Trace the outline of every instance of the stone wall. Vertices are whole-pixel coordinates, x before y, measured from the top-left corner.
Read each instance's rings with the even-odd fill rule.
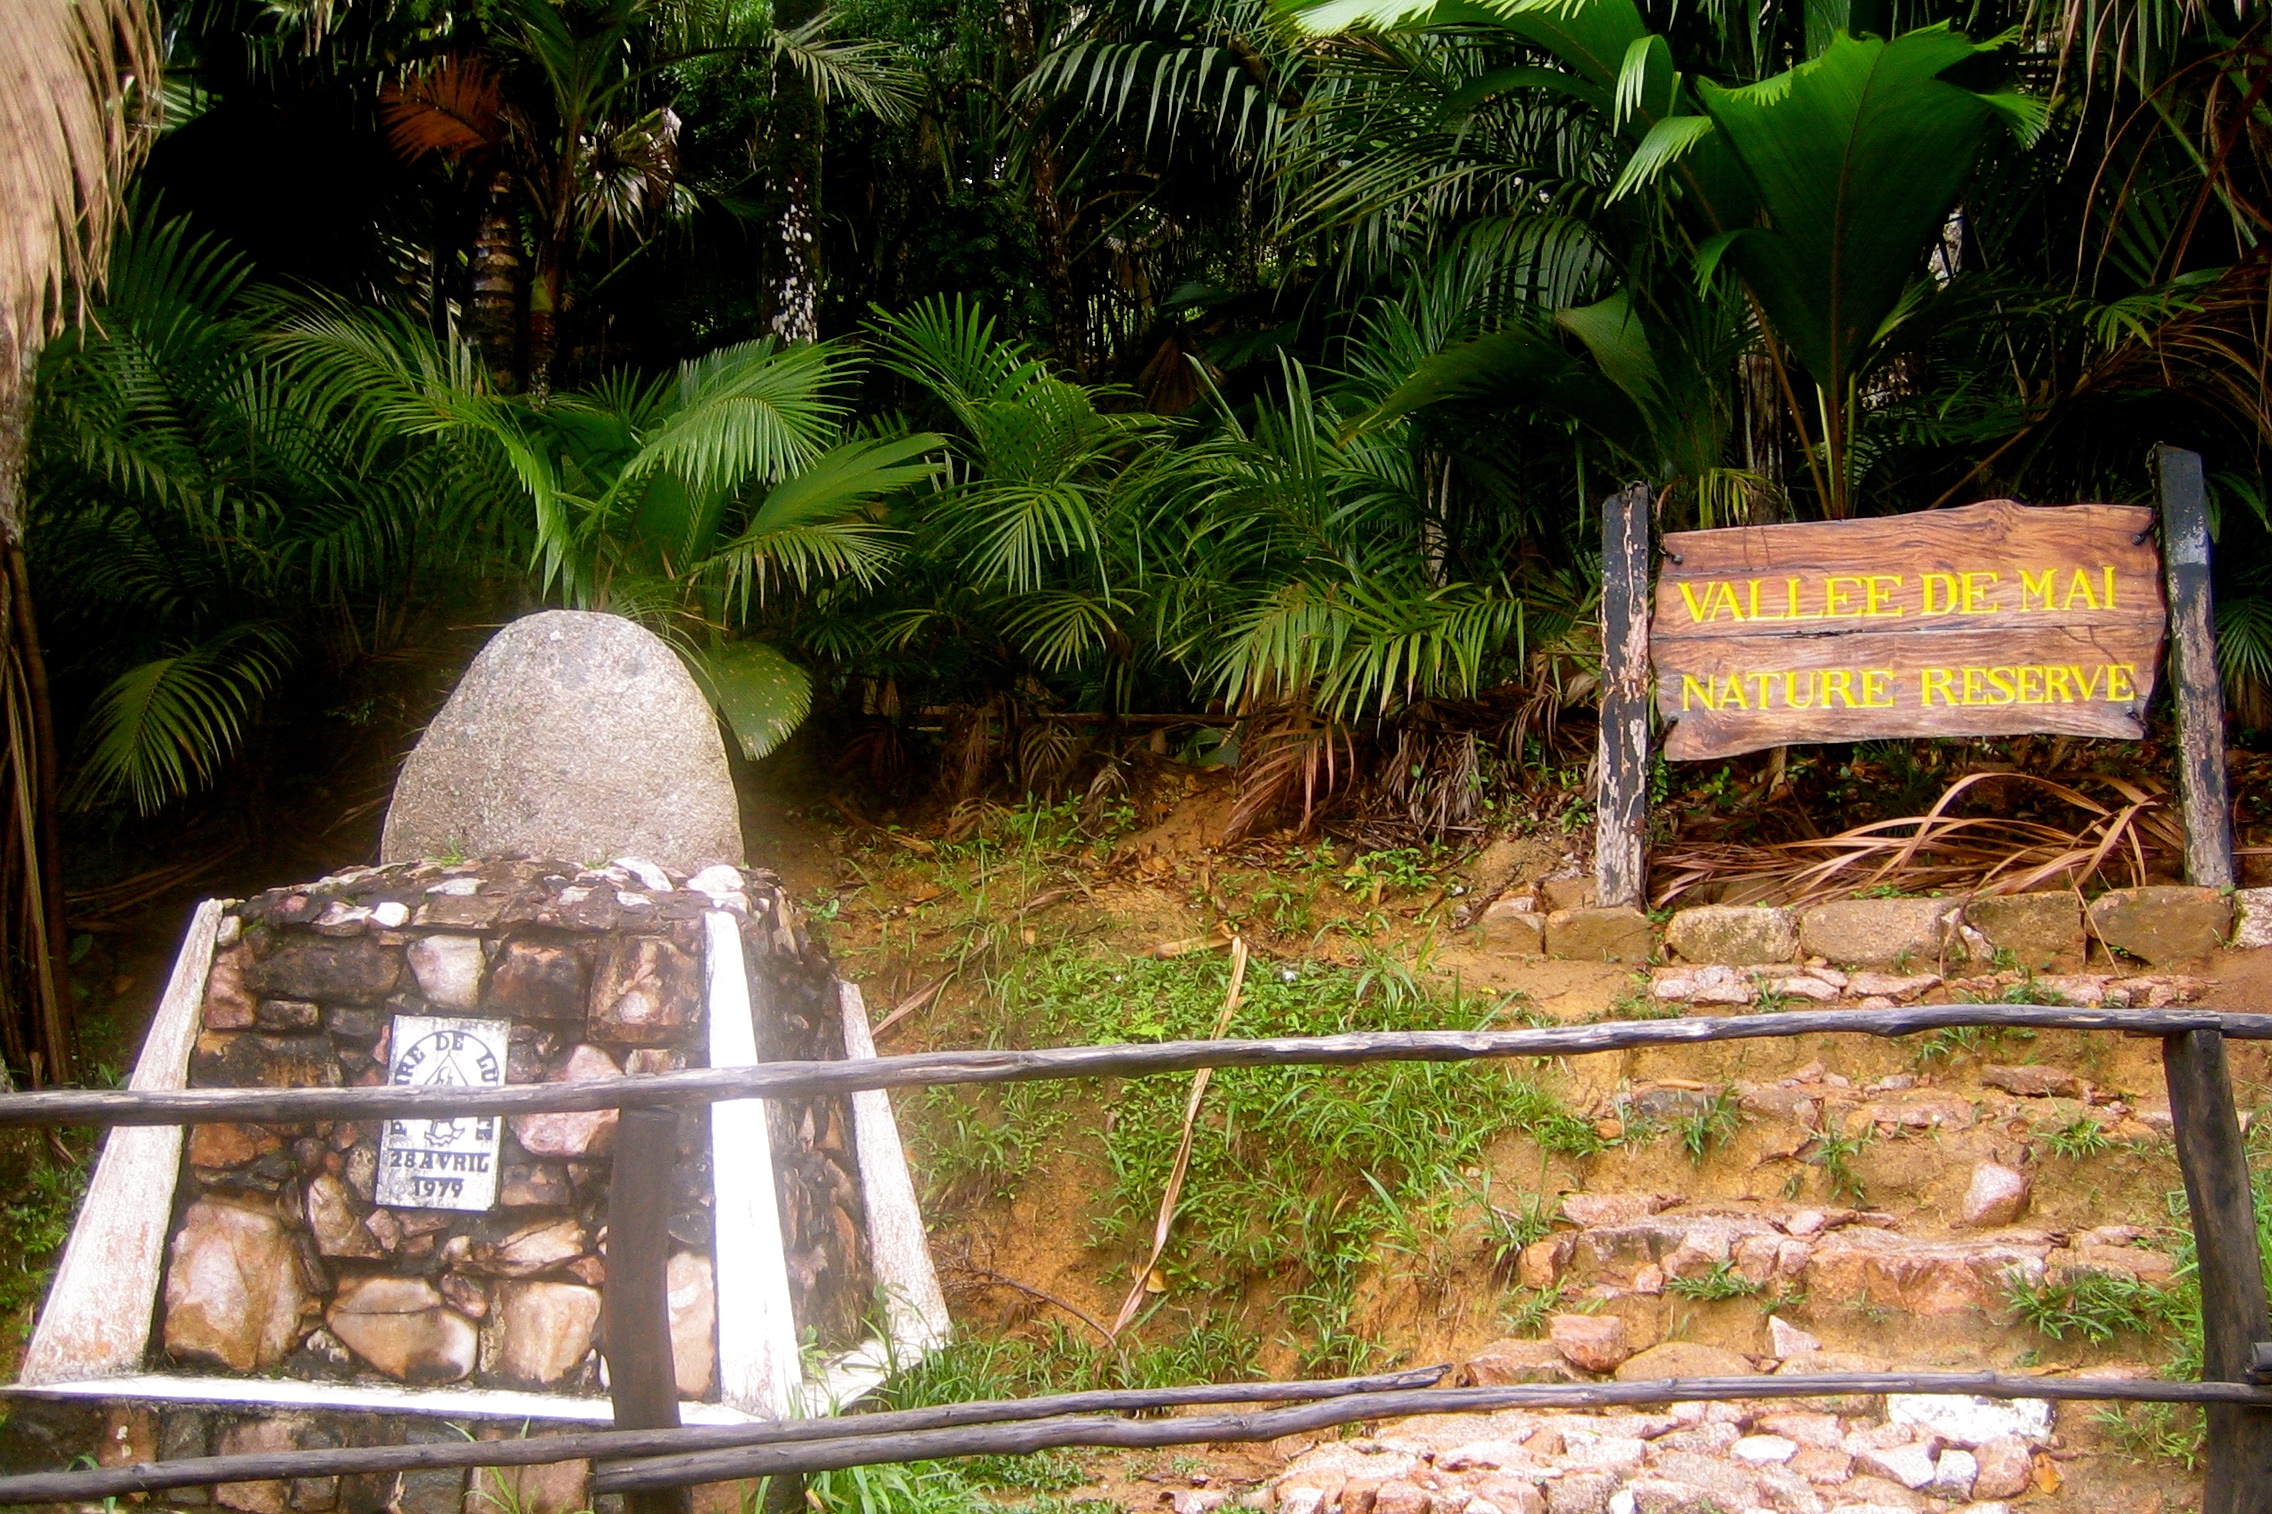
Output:
[[[763,1055],[831,1058],[843,1055],[831,967],[770,874],[714,867],[690,881],[649,865],[490,861],[393,865],[263,894],[225,916],[190,1072],[193,1086],[367,1086],[384,1082],[396,1015],[466,1016],[508,1022],[507,1082],[574,1081],[705,1065],[703,913],[724,906],[739,914]],[[613,1111],[515,1116],[502,1123],[496,1206],[473,1212],[377,1204],[381,1122],[197,1126],[188,1141],[152,1365],[163,1369],[598,1393]],[[858,1175],[842,1099],[774,1104],[778,1184],[799,1329],[831,1347],[853,1343],[869,1293]],[[710,1154],[706,1111],[683,1114],[670,1225],[672,1322],[682,1396],[716,1392]]]

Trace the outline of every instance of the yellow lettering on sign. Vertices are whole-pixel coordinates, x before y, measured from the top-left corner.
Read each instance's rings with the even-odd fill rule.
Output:
[[[1928,573],[1921,576],[1922,605],[1920,611],[1921,615],[1936,615],[1954,613],[1957,605],[1959,582],[1955,575],[1946,573]]]
[[[1794,709],[1813,709],[1817,702],[1817,684],[1813,675],[1785,672],[1783,676],[1785,706]],[[1803,687],[1807,696],[1803,703],[1798,697],[1798,692]]]
[[[2020,569],[2021,599],[2019,609],[2024,612],[2034,608],[2051,609],[2058,608],[2052,601],[2056,568],[2049,568],[2038,574]],[[2040,606],[2030,604],[2031,595],[2043,601]]]
[[[2094,610],[2101,608],[2088,574],[2082,568],[2076,568],[2073,572],[2063,609],[2075,609],[2079,595],[2082,604]]]
[[[1890,594],[1903,586],[1904,578],[1900,575],[1881,575],[1870,575],[1867,580],[1867,607],[1863,613],[1870,617],[1901,617],[1905,611],[1890,604]]]
[[[1863,672],[1863,706],[1867,708],[1892,708],[1895,702],[1892,696],[1891,685],[1892,674],[1890,670],[1871,669]]]
[[[1834,700],[1849,708],[1858,707],[1853,685],[1854,677],[1852,670],[1824,670],[1821,675],[1821,704],[1826,709],[1833,707]]]
[[[2130,664],[2106,666],[2106,698],[2108,702],[2126,702],[2136,697],[2134,682],[2136,667]]]
[[[1716,710],[1718,706],[1714,696],[1710,680],[1683,674],[1682,678],[1681,707],[1684,712],[1690,710],[1699,702],[1708,710]]]
[[[2048,666],[2042,669],[2045,688],[2045,702],[2074,702],[2075,696],[2071,688],[2068,668],[2059,666]]]
[[[1959,702],[1951,687],[1954,670],[1947,668],[1926,668],[1921,671],[1921,705],[1932,706],[1936,693],[1943,703],[1953,705]]]
[[[1750,706],[1743,691],[1740,675],[1727,675],[1720,682],[1718,693],[1721,709],[1734,708],[1749,710]]]
[[[1706,620],[1705,605],[1699,602],[1694,585],[1685,582],[1678,585],[1679,590],[1686,604],[1693,624],[1702,623]]]
[[[2000,580],[2000,572],[1967,572],[1962,575],[1962,614],[1983,614],[1996,613],[1999,606],[1986,598],[1986,591],[1994,587]]]
[[[1859,613],[1852,609],[1840,585],[1861,585],[1865,582],[1864,578],[1853,576],[1831,575],[1826,577],[1824,585],[1825,617],[1846,617]]]

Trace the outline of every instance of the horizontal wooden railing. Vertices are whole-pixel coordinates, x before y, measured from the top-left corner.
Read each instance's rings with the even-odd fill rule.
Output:
[[[511,1441],[348,1448],[215,1457],[0,1477],[0,1505],[79,1502],[187,1486],[438,1467],[499,1467],[588,1458],[601,1464],[593,1490],[625,1493],[636,1514],[683,1508],[684,1489],[699,1483],[978,1454],[1018,1454],[1065,1446],[1156,1446],[1264,1440],[1375,1418],[1526,1407],[1578,1407],[1902,1392],[2200,1404],[2207,1417],[2207,1514],[2272,1514],[2272,1392],[2253,1376],[2272,1356],[2251,1186],[2226,1055],[2226,1039],[2272,1040],[2272,1015],[2201,1010],[2118,1010],[2029,1005],[1940,1005],[1872,1011],[1804,1011],[1482,1031],[1395,1032],[994,1051],[952,1051],[834,1062],[798,1062],[497,1089],[330,1088],[129,1092],[59,1090],[0,1097],[0,1125],[164,1125],[620,1109],[605,1296],[616,1429]],[[1850,1373],[1442,1388],[1442,1370],[1304,1383],[1250,1383],[1063,1395],[801,1421],[678,1428],[664,1283],[668,1227],[644,1211],[670,1192],[677,1107],[740,1099],[1021,1080],[1143,1076],[1202,1068],[1548,1057],[1822,1033],[1902,1036],[1966,1026],[2112,1032],[2161,1040],[2176,1148],[2194,1225],[2203,1321],[2203,1381],[2021,1376],[1987,1373]],[[1128,1412],[1214,1404],[1279,1404],[1252,1412],[1128,1420]]]

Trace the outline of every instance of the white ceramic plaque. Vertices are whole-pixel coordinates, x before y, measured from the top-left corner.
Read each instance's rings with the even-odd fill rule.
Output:
[[[497,1117],[465,1115],[446,1119],[392,1119],[384,1124],[375,1202],[383,1206],[480,1211],[495,1205],[501,1125]],[[398,1014],[392,1021],[388,1079],[394,1085],[425,1088],[502,1086],[506,1080],[509,1022],[499,1020]]]

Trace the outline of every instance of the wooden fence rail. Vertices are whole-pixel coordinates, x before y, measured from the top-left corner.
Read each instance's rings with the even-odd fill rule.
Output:
[[[2094,1009],[2059,1006],[1958,1004],[1875,1010],[1816,1010],[1479,1031],[1357,1032],[1321,1036],[1179,1041],[1017,1050],[958,1050],[833,1061],[781,1061],[729,1068],[484,1089],[404,1087],[186,1090],[167,1092],[62,1090],[15,1094],[0,1100],[0,1125],[161,1125],[224,1122],[292,1123],[316,1120],[555,1112],[693,1105],[754,1098],[804,1097],[903,1087],[1153,1075],[1211,1067],[1349,1065],[1381,1061],[1448,1061],[1559,1056],[1813,1034],[1860,1034],[1894,1038],[1943,1028],[1990,1027],[2116,1032],[2165,1038],[2205,1030],[2229,1039],[2272,1040],[2272,1014],[2193,1010]]]
[[[2201,1010],[2098,1010],[2029,1005],[1940,1005],[1878,1011],[1806,1011],[1490,1031],[1440,1031],[923,1054],[842,1062],[790,1062],[580,1083],[491,1089],[341,1089],[40,1092],[0,1098],[0,1125],[152,1125],[623,1108],[615,1165],[606,1302],[617,1430],[516,1441],[287,1452],[0,1478],[0,1505],[82,1501],[183,1486],[431,1466],[509,1466],[588,1457],[602,1462],[594,1491],[626,1493],[637,1514],[662,1514],[684,1506],[676,1490],[706,1482],[976,1454],[1016,1454],[1070,1445],[1147,1446],[1264,1440],[1367,1419],[1520,1407],[1575,1407],[1899,1392],[2198,1403],[2209,1416],[2204,1514],[2272,1514],[2272,1389],[2256,1385],[2254,1363],[2272,1355],[2251,1182],[2225,1054],[2227,1038],[2272,1039],[2272,1015]],[[1398,1377],[1297,1384],[1222,1384],[1144,1394],[1072,1395],[800,1422],[678,1429],[659,1240],[665,1229],[637,1206],[670,1191],[675,1107],[736,1099],[930,1085],[1140,1075],[1219,1067],[1556,1056],[1818,1033],[1900,1036],[1960,1026],[2109,1031],[2161,1039],[2178,1158],[2191,1208],[2202,1297],[2204,1381],[2024,1377],[1986,1373],[1835,1374],[1443,1389],[1429,1386],[1441,1369]],[[1098,1413],[1223,1402],[1285,1404],[1256,1412],[1148,1420],[1100,1417]]]

